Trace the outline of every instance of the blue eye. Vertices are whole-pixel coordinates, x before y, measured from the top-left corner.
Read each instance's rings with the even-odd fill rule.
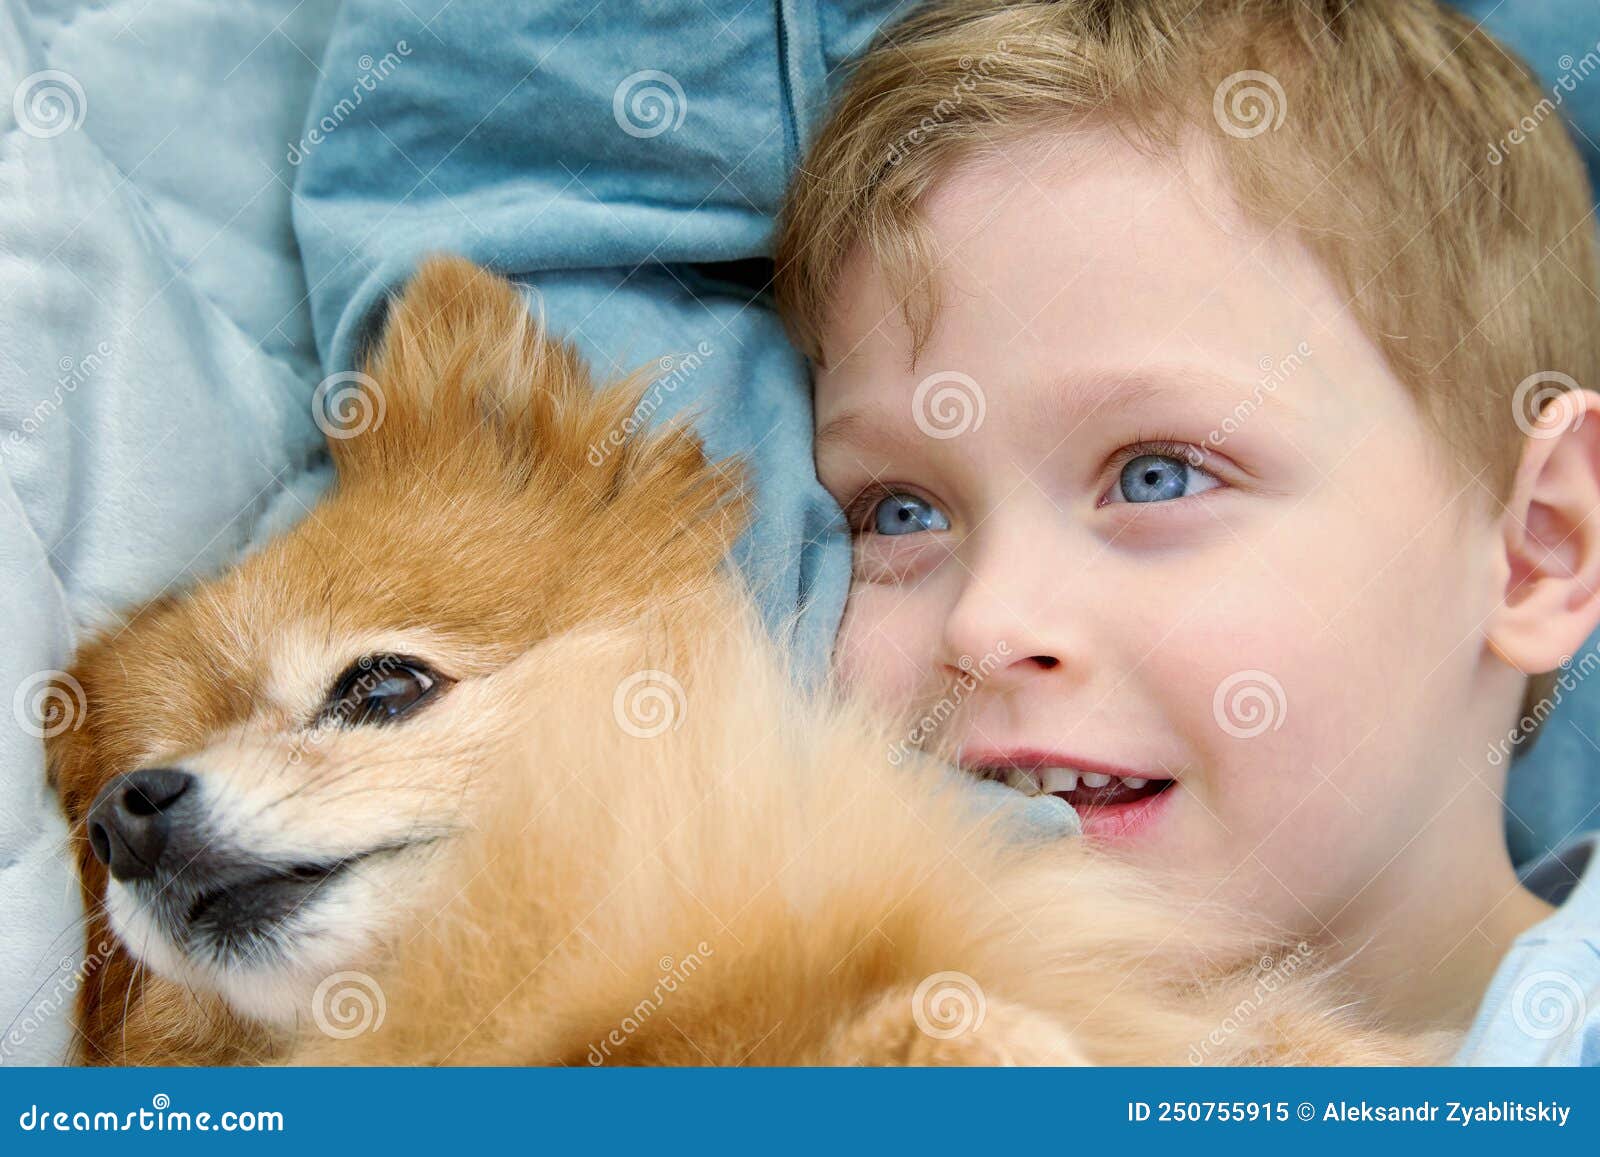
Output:
[[[1167,454],[1143,454],[1128,461],[1121,471],[1118,482],[1107,502],[1156,503],[1190,496],[1213,488],[1219,484],[1217,479],[1182,458]]]
[[[903,535],[927,531],[941,531],[950,529],[949,520],[942,512],[918,496],[907,493],[894,493],[880,500],[872,509],[868,520],[870,532],[883,535]]]

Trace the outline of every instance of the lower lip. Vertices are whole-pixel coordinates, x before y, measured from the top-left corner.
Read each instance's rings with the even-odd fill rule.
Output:
[[[1079,812],[1083,835],[1098,842],[1124,844],[1137,842],[1148,838],[1172,806],[1173,798],[1180,789],[1175,782],[1172,786],[1156,794],[1127,803],[1102,806]]]

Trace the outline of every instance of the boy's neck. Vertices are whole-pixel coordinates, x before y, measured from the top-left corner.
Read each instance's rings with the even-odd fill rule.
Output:
[[[1473,840],[1473,834],[1504,848],[1498,815],[1489,834],[1451,831],[1451,848],[1479,850],[1477,860],[1446,866],[1434,854],[1442,849],[1412,848],[1415,854],[1396,859],[1363,895],[1359,913],[1353,904],[1332,929],[1336,951],[1353,954],[1345,975],[1371,1000],[1373,1011],[1396,1028],[1422,1030],[1464,1030],[1470,1026],[1490,981],[1517,936],[1555,911],[1553,907],[1521,886],[1505,853],[1485,857],[1480,850],[1490,844]]]
[[[1520,887],[1515,894],[1507,897],[1494,912],[1469,924],[1454,947],[1446,952],[1433,967],[1415,966],[1390,981],[1380,997],[1384,1019],[1403,1028],[1464,1030],[1470,1027],[1491,980],[1517,936],[1549,915],[1553,907]]]

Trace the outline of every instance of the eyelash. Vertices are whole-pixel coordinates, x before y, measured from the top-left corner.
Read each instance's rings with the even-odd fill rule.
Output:
[[[844,517],[852,535],[864,533],[865,521],[879,501],[894,493],[911,493],[909,488],[894,486],[888,486],[879,482],[875,482],[860,490],[843,508]]]
[[[905,484],[874,482],[862,490],[843,507],[844,517],[852,535],[867,534],[866,521],[880,501],[893,495],[913,495],[935,506],[940,504],[917,487]]]
[[[1185,462],[1192,468],[1202,470],[1216,478],[1220,484],[1227,485],[1212,465],[1213,458],[1195,444],[1167,438],[1142,436],[1116,452],[1109,458],[1103,472],[1107,480],[1106,487],[1114,483],[1128,463],[1142,456],[1161,456]],[[1096,505],[1105,505],[1103,498]]]
[[[1108,487],[1128,462],[1143,456],[1158,455],[1184,461],[1194,468],[1205,470],[1216,477],[1216,472],[1211,465],[1212,457],[1192,443],[1164,437],[1142,435],[1111,455],[1101,473]],[[865,520],[880,501],[894,494],[913,494],[931,503],[935,501],[917,488],[909,485],[874,482],[862,490],[843,507],[844,516],[852,534],[865,533]],[[1103,499],[1096,505],[1105,505]]]

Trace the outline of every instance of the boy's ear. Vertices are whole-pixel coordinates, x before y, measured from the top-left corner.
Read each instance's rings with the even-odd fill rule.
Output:
[[[1550,672],[1576,653],[1600,622],[1600,393],[1573,388],[1553,397],[1538,415],[1526,438],[1511,496],[1501,520],[1508,572],[1503,601],[1488,625],[1488,642],[1500,657],[1527,676]]]

